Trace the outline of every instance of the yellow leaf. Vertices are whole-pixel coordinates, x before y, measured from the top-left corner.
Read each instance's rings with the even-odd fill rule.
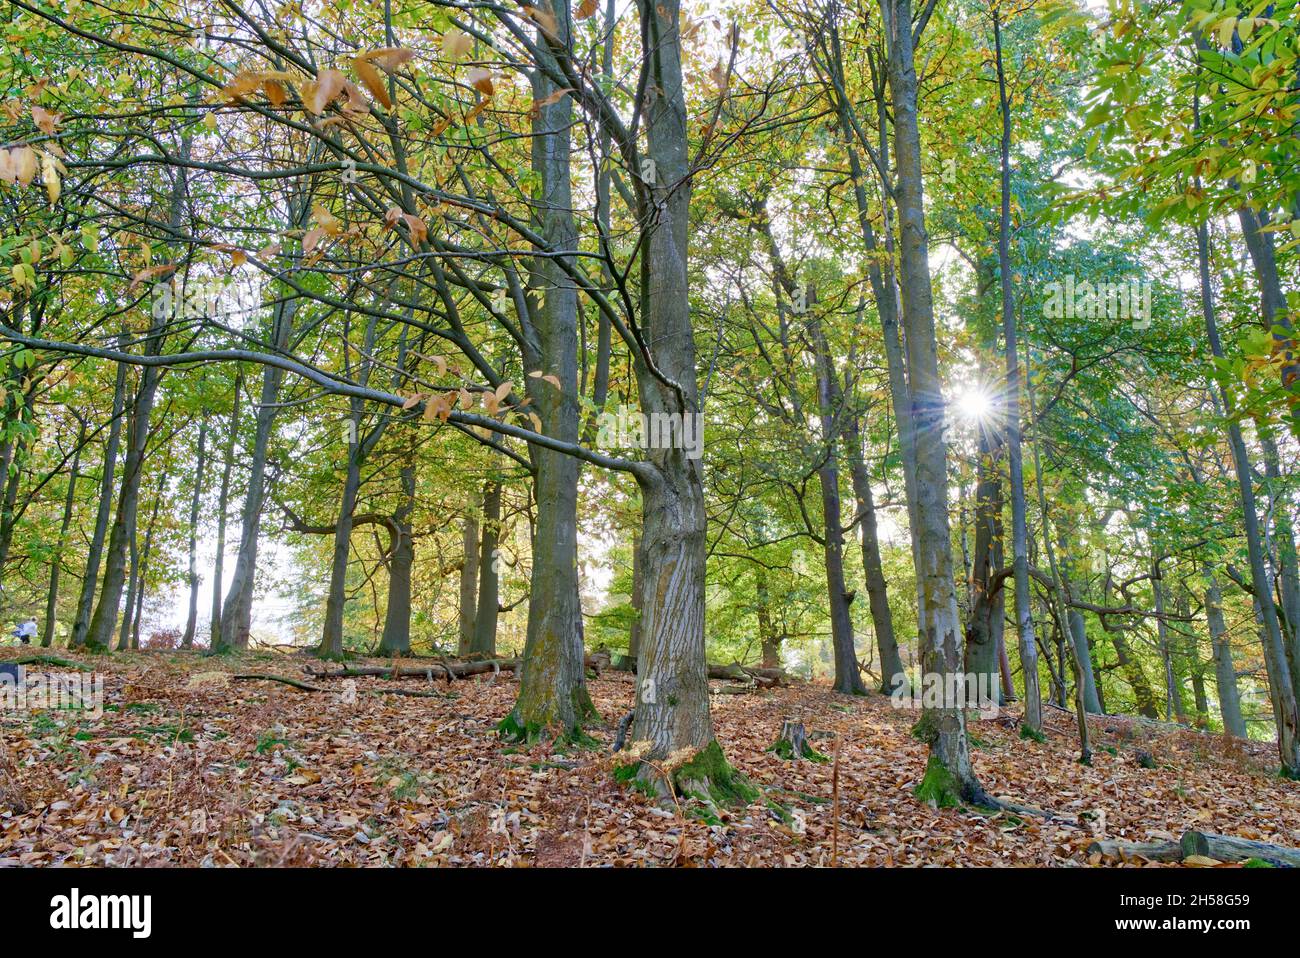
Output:
[[[264,92],[269,102],[274,108],[278,108],[286,102],[288,94],[283,84],[277,80],[267,80],[263,85]]]
[[[347,80],[338,70],[329,69],[319,72],[315,80],[304,85],[302,92],[303,103],[314,116],[323,114],[328,105],[344,92]]]
[[[387,72],[393,72],[414,57],[414,51],[406,48],[396,47],[378,49],[362,54],[364,60],[374,63]]]
[[[35,176],[37,167],[36,153],[29,147],[23,146],[10,151],[17,181],[24,186],[30,185]]]
[[[381,103],[386,109],[391,109],[392,102],[388,92],[386,83],[375,66],[361,57],[357,57],[352,61],[353,67],[362,83],[370,93],[374,99]]]
[[[555,16],[547,10],[533,6],[523,6],[523,12],[538,25],[544,34],[554,38],[558,36],[558,26]]]
[[[598,6],[598,0],[581,0],[575,14],[575,19],[580,20],[589,18],[596,13]]]
[[[472,45],[472,38],[457,27],[452,27],[445,32],[442,37],[442,48],[445,58],[453,62],[461,59],[470,52]]]
[[[61,185],[57,168],[57,160],[48,154],[42,152],[41,162],[42,179],[51,205],[57,203],[61,190]]]

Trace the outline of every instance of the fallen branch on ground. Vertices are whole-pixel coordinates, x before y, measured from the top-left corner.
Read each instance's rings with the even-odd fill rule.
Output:
[[[1220,862],[1242,862],[1250,860],[1259,860],[1278,867],[1300,867],[1300,849],[1225,835],[1190,830],[1183,833],[1180,842],[1137,843],[1118,840],[1100,840],[1088,845],[1088,855],[1099,854],[1104,857],[1125,860],[1136,858],[1165,862],[1180,862],[1192,859],[1205,859]]]

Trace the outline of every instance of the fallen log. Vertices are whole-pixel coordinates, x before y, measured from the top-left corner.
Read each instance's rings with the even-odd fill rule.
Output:
[[[234,674],[231,679],[238,680],[260,680],[277,682],[285,684],[303,691],[318,693],[332,691],[325,688],[308,684],[289,677],[259,673]],[[431,697],[440,698],[455,697],[441,692],[403,689],[402,688],[386,689],[367,689],[366,692],[376,694],[388,694],[411,697]]]
[[[708,679],[752,682],[762,688],[767,688],[789,684],[789,678],[783,670],[774,668],[746,667],[734,662],[728,665],[710,664],[708,670]]]
[[[1181,837],[1180,848],[1183,859],[1193,856],[1212,859],[1222,862],[1239,862],[1255,859],[1280,867],[1300,867],[1300,849],[1286,847],[1259,841],[1211,833],[1189,830]]]
[[[513,671],[518,668],[519,659],[494,659],[490,660],[458,662],[444,661],[424,666],[414,667],[368,666],[347,667],[333,671],[307,672],[314,679],[333,679],[354,677],[421,678],[445,677],[449,682],[456,678],[465,678],[473,675]]]
[[[1120,840],[1098,840],[1090,844],[1087,849],[1088,855],[1099,854],[1105,858],[1128,860],[1139,858],[1161,862],[1180,862],[1183,856],[1181,846],[1175,842],[1137,843]]]
[[[1257,860],[1279,867],[1300,867],[1300,850],[1274,844],[1235,837],[1189,830],[1176,842],[1137,843],[1118,840],[1097,840],[1088,846],[1087,853],[1122,860],[1139,858],[1160,862],[1181,862],[1195,859],[1202,863],[1206,860],[1229,863]]]

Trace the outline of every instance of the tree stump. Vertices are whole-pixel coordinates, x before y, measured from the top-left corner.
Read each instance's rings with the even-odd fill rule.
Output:
[[[784,719],[779,738],[766,750],[774,753],[784,760],[796,760],[805,759],[816,762],[827,762],[828,757],[818,752],[809,745],[803,723],[792,719]]]

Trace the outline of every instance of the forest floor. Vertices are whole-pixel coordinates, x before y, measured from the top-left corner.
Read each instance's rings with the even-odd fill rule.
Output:
[[[453,682],[417,680],[357,679],[352,703],[339,680],[312,680],[303,669],[322,665],[301,655],[262,652],[214,659],[194,653],[144,652],[78,659],[104,676],[104,712],[98,719],[70,710],[0,712],[0,730],[26,811],[0,806],[0,865],[106,864],[205,865],[828,866],[889,865],[1096,865],[1086,848],[1093,839],[1174,840],[1189,828],[1300,846],[1300,785],[1277,777],[1274,748],[1125,718],[1093,717],[1094,765],[1078,765],[1072,715],[1048,708],[1046,742],[1020,739],[1017,711],[971,723],[975,768],[990,794],[1053,813],[1054,817],[930,808],[913,797],[928,751],[909,734],[917,713],[893,707],[886,697],[846,698],[816,684],[711,698],[715,729],[727,756],[762,791],[760,800],[711,824],[690,809],[663,808],[612,780],[609,742],[633,698],[633,676],[608,670],[590,683],[592,696],[610,727],[592,730],[602,747],[556,754],[547,746],[515,748],[498,740],[494,728],[512,705],[518,686],[508,673]],[[834,829],[834,762],[784,761],[767,751],[788,716],[804,722],[815,749],[838,754],[839,830]],[[314,694],[269,681],[232,681],[241,672],[275,673],[330,687]],[[440,693],[432,697],[406,697],[378,692],[397,688]],[[0,662],[40,650],[2,649]]]

